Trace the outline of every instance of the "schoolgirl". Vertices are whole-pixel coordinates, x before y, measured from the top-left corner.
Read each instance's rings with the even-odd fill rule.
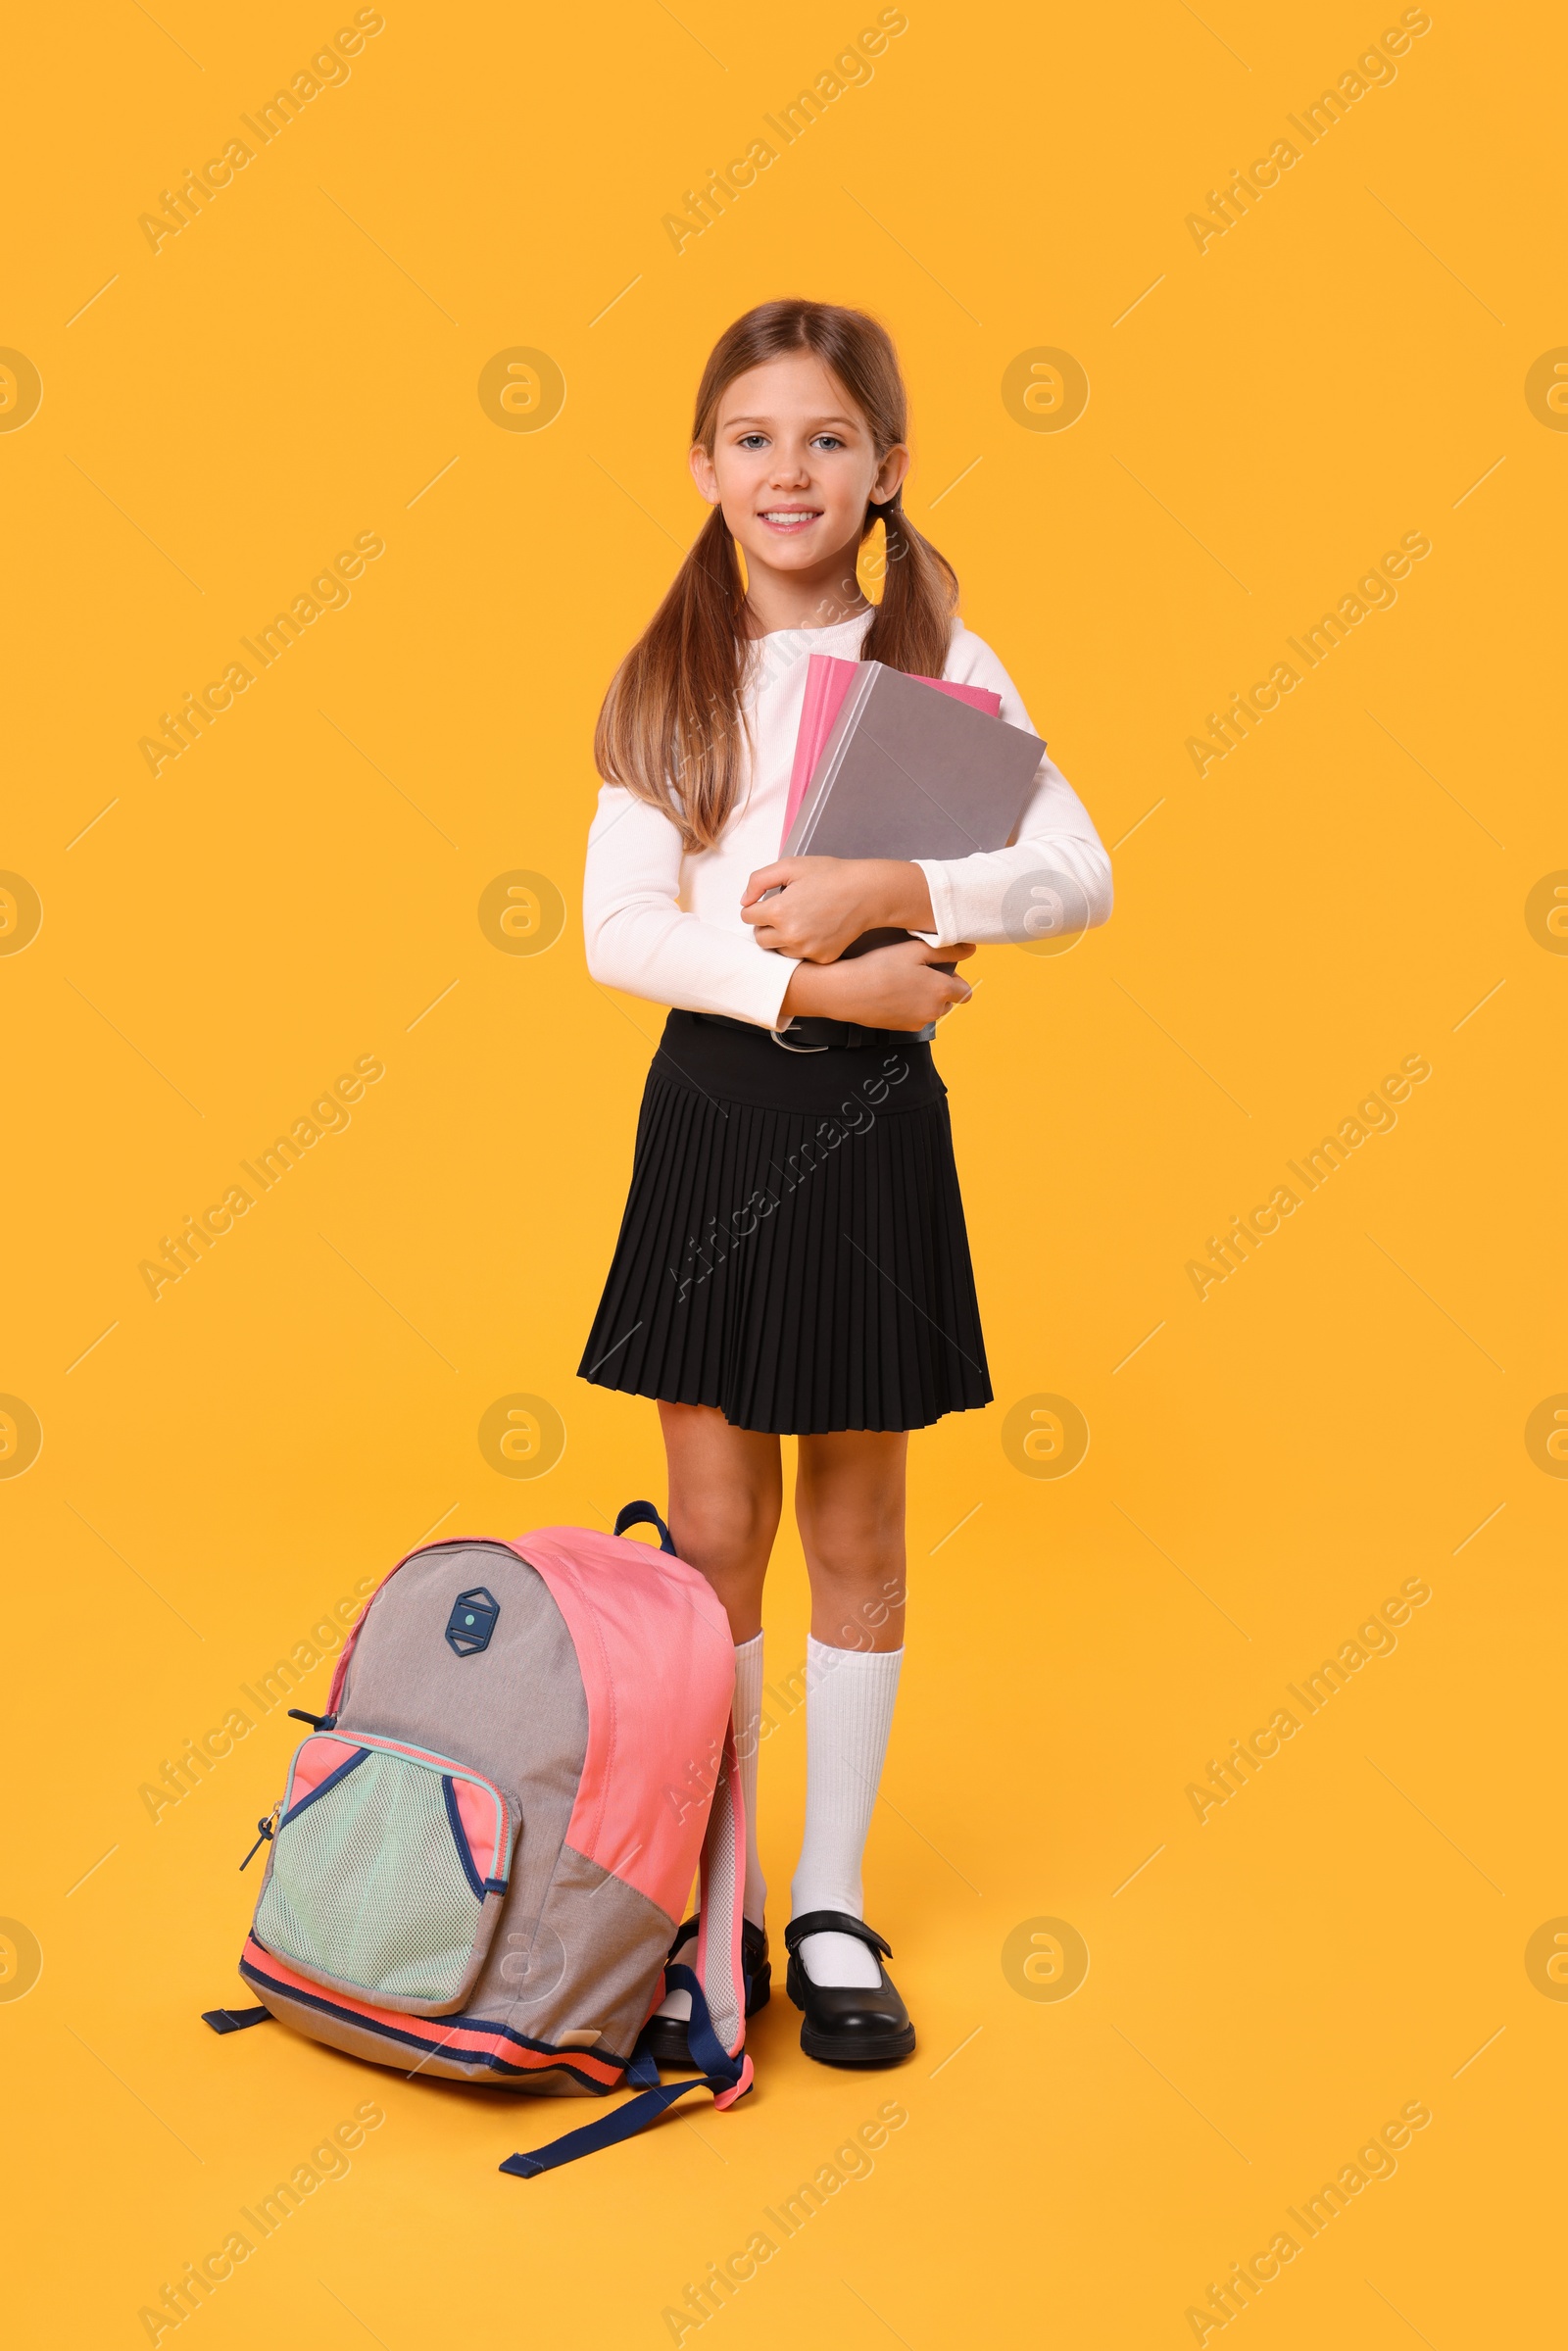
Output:
[[[810,1580],[806,1826],[784,1938],[805,2051],[833,2065],[884,2066],[909,2054],[915,2028],[882,1962],[892,1953],[862,1916],[861,1864],[899,1684],[905,1630],[905,1472],[908,1432],[992,1399],[944,1088],[927,1039],[970,989],[951,966],[983,945],[1026,938],[1036,883],[1086,927],[1109,914],[1109,862],[1082,803],[1047,758],[1011,847],[942,863],[777,856],[809,654],[823,653],[995,688],[1006,721],[1030,723],[997,656],[957,621],[956,574],[904,513],[907,401],[891,338],[865,314],[799,299],[763,303],[728,327],[709,359],[698,392],[689,465],[711,512],[661,608],[611,682],[596,736],[601,794],[589,840],[583,908],[593,978],[671,1007],[642,1097],[628,1201],[579,1376],[658,1400],[668,1462],[668,1520],[679,1554],[707,1576],[726,1607],[736,1647],[736,1724],[749,1832],[743,1944],[751,2011],[766,2000],[771,1975],[755,1829],[762,1680],[761,1591],[782,1503],[780,1434],[799,1439],[794,1505]],[[662,2062],[686,2062],[687,1994],[669,1994],[650,2030]],[[861,545],[880,522],[885,533],[882,598],[873,606],[857,583]],[[884,926],[911,936],[840,961],[852,941]]]

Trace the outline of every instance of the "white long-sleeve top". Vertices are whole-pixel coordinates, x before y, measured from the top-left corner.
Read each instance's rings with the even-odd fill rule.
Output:
[[[756,641],[744,694],[753,746],[734,808],[712,848],[688,853],[671,818],[616,786],[602,786],[588,843],[583,905],[587,960],[595,980],[679,1009],[723,1013],[768,1027],[776,1025],[797,959],[760,947],[739,908],[750,875],[778,858],[809,654],[857,660],[870,612],[830,627],[774,632]],[[916,859],[928,881],[936,928],[921,935],[934,946],[1004,944],[1021,936],[1015,906],[1003,910],[1012,885],[1046,870],[1070,877],[1082,890],[1089,927],[1105,921],[1111,908],[1110,862],[1086,808],[1049,756],[1043,759],[1013,845],[950,860]],[[999,692],[1004,720],[1034,732],[1017,690],[989,645],[956,622],[943,676]],[[1073,906],[1075,928],[1085,907]]]

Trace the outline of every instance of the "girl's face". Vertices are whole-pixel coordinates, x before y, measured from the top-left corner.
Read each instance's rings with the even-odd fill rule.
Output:
[[[721,505],[725,521],[745,552],[748,567],[789,575],[798,582],[836,573],[858,545],[868,500],[884,503],[903,481],[909,463],[907,448],[899,443],[878,460],[866,419],[814,354],[800,350],[766,363],[732,380],[721,398],[711,453],[697,445],[689,457],[694,478],[708,503]]]

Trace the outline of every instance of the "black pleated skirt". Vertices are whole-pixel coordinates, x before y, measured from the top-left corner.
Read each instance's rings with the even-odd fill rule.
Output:
[[[810,1054],[784,1052],[763,1030],[672,1011],[645,1085],[625,1215],[578,1376],[604,1387],[660,1399],[717,1407],[734,1426],[777,1434],[912,1430],[992,1399],[944,1086],[926,1045],[901,1037]]]

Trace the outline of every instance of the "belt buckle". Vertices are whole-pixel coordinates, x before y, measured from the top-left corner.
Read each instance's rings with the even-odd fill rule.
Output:
[[[799,1054],[812,1054],[829,1051],[829,1047],[825,1045],[790,1044],[782,1033],[776,1028],[771,1028],[768,1032],[773,1043],[787,1052]]]

